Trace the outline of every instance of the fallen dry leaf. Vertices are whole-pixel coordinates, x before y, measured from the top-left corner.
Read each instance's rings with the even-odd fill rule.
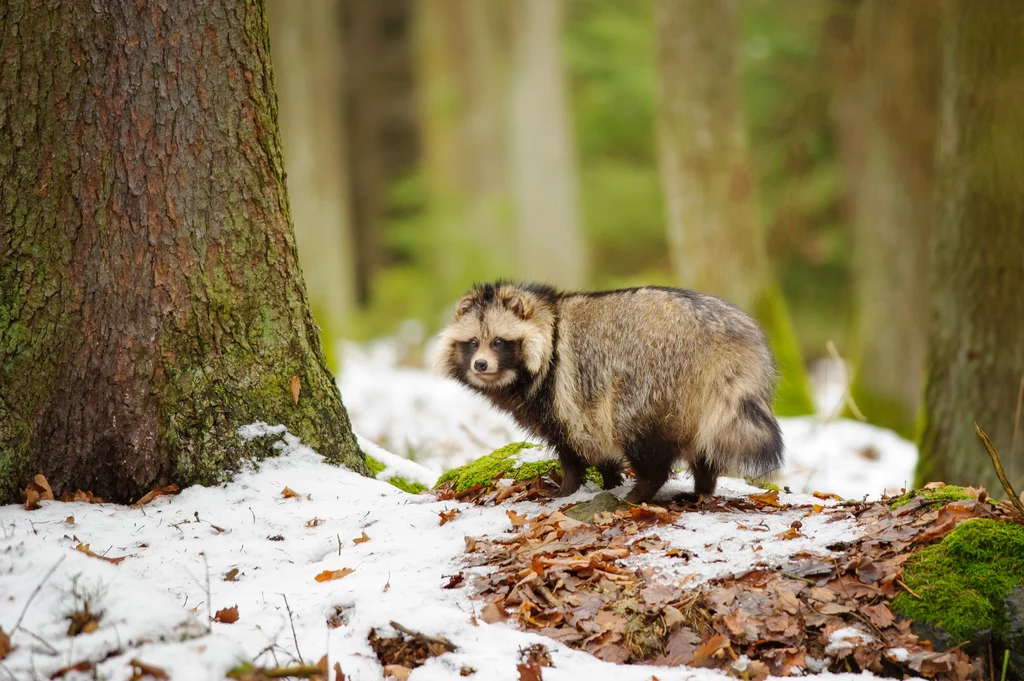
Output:
[[[97,554],[90,550],[90,544],[80,544],[75,547],[75,549],[89,556],[103,560],[116,565],[123,561],[127,556],[117,557],[109,557]]]
[[[22,493],[25,501],[24,510],[34,510],[39,508],[39,502],[45,500],[55,500],[51,487],[43,474],[36,474]]]
[[[395,679],[398,681],[406,681],[413,670],[402,665],[394,664],[384,666],[384,673],[385,677],[390,677]]]
[[[230,624],[236,622],[239,617],[238,609],[237,605],[229,608],[222,609],[217,611],[214,616],[213,621]]]
[[[326,570],[320,573],[315,576],[315,581],[322,582],[330,581],[340,579],[354,572],[354,569],[348,568],[343,568],[339,570]]]
[[[713,662],[712,658],[722,650],[730,645],[729,639],[719,633],[711,637],[702,643],[696,651],[692,663],[693,666],[706,666]]]
[[[2,627],[0,627],[0,660],[4,659],[11,650],[12,649],[9,636],[3,631]]]
[[[75,520],[73,514],[72,516],[68,516],[65,520],[66,525],[67,524],[74,524]]]
[[[480,616],[485,622],[490,624],[496,622],[508,620],[508,614],[503,607],[495,602],[489,602],[482,608]]]
[[[300,497],[302,493],[298,493],[286,486],[285,486],[281,492],[282,496],[285,498],[291,498]]]
[[[134,657],[129,663],[133,668],[132,680],[140,679],[148,676],[162,681],[170,678],[166,671],[159,667],[142,662]]]
[[[506,514],[510,520],[513,528],[522,527],[526,522],[527,515],[519,513],[511,509],[506,511]]]
[[[293,401],[293,405],[297,406],[298,405],[301,388],[301,379],[296,375],[291,378],[290,385],[290,391]]]
[[[448,511],[443,511],[439,512],[440,522],[440,526],[442,526],[454,519],[454,517],[460,513],[459,509],[455,508]]]
[[[353,539],[353,543],[358,545],[359,544],[369,541],[370,537],[363,530],[360,537]]]
[[[175,484],[171,484],[164,487],[153,489],[137,501],[133,506],[136,508],[141,507],[151,502],[158,497],[165,496],[175,495],[179,493],[179,487]]]
[[[839,495],[832,493],[825,493],[815,491],[817,492],[813,492],[813,497],[824,500],[830,500],[843,501],[843,497]]]
[[[750,499],[757,503],[780,508],[784,507],[784,505],[778,501],[779,493],[777,490],[772,490],[765,493],[748,495]]]
[[[60,501],[63,502],[77,502],[92,503],[96,504],[103,503],[103,498],[94,496],[91,492],[78,490],[73,493],[73,494],[66,490],[62,495]]]
[[[224,581],[236,582],[238,581],[237,577],[239,573],[239,568],[233,568],[224,575]]]

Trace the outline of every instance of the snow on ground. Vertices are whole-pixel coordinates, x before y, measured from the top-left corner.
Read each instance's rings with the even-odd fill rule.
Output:
[[[414,460],[438,474],[467,462],[511,442],[531,439],[508,416],[492,409],[486,401],[451,380],[437,376],[427,369],[400,366],[399,357],[407,356],[409,351],[390,339],[367,346],[342,345],[344,364],[338,383],[356,431],[385,448]],[[850,498],[879,498],[883,492],[896,493],[911,481],[917,457],[916,446],[889,431],[852,420],[813,417],[779,419],[786,445],[787,466],[776,481],[796,492],[828,491]],[[823,368],[816,373],[816,395],[822,413],[833,414],[844,393],[839,370]]]
[[[538,636],[500,624],[472,623],[476,606],[464,590],[440,588],[461,568],[465,536],[498,535],[510,529],[506,505],[486,508],[407,494],[388,485],[324,464],[316,453],[286,434],[281,455],[217,488],[194,487],[140,509],[106,504],[43,502],[43,508],[29,513],[16,506],[0,507],[0,625],[17,647],[0,665],[0,678],[41,679],[86,658],[97,662],[97,676],[116,681],[131,678],[131,658],[164,668],[176,680],[224,679],[224,673],[243,660],[269,666],[288,663],[300,651],[308,662],[328,653],[331,664],[339,660],[348,680],[381,679],[381,669],[366,640],[370,627],[388,631],[391,619],[426,634],[447,636],[459,650],[435,659],[413,672],[412,681],[457,678],[463,665],[477,669],[477,679],[515,680],[518,650],[538,641],[549,646],[556,666],[543,671],[547,681],[587,678],[646,679],[724,679],[714,670],[611,665]],[[770,546],[765,534],[743,538],[730,514],[691,514],[692,526],[680,526],[677,533],[682,546],[722,542],[725,560],[700,562],[700,579],[744,569],[751,541]],[[69,638],[65,616],[80,607],[84,597],[101,616],[97,631]],[[824,552],[824,545],[853,530],[837,522],[826,531],[805,520],[806,550]],[[211,633],[204,632],[207,613],[237,605],[239,620],[232,624],[213,623]],[[313,579],[320,572],[345,568],[355,570],[340,580],[318,583]],[[81,542],[105,557],[125,557],[117,566],[73,550]],[[438,513],[457,506],[462,513],[441,527]],[[751,492],[741,481],[725,481],[726,494]],[[539,503],[514,505],[529,514],[543,508]],[[597,492],[591,485],[574,496],[583,500]],[[93,678],[90,672],[70,672],[65,679]],[[336,614],[344,624],[329,629],[327,620]],[[238,568],[237,581],[225,581],[224,574]],[[285,486],[299,494],[289,499],[281,495]],[[832,674],[829,679],[855,678]]]
[[[240,661],[272,666],[293,662],[299,652],[309,663],[326,654],[354,681],[380,680],[382,671],[366,640],[371,627],[391,634],[390,621],[451,640],[459,649],[414,670],[410,681],[458,678],[463,665],[477,669],[475,679],[515,680],[518,650],[538,641],[551,649],[555,666],[544,670],[545,681],[587,678],[704,680],[727,678],[713,670],[611,665],[542,637],[473,617],[478,606],[463,588],[442,588],[463,566],[465,538],[509,532],[508,508],[530,514],[552,510],[562,502],[505,504],[487,508],[407,494],[389,485],[324,464],[318,455],[279,427],[255,424],[244,434],[280,438],[281,455],[217,488],[194,487],[139,508],[100,504],[43,502],[43,508],[28,513],[17,506],[0,507],[0,626],[16,647],[0,664],[0,679],[46,679],[59,670],[87,659],[96,662],[96,673],[69,671],[64,679],[130,679],[132,658],[161,667],[180,680],[220,679]],[[362,446],[388,467],[383,474],[427,482],[438,472],[525,436],[510,421],[458,386],[421,370],[399,368],[387,345],[350,353],[340,384]],[[826,545],[850,538],[856,530],[846,521],[826,523],[824,516],[802,518],[804,538],[783,542],[772,539],[793,520],[784,513],[765,516],[760,530],[743,513],[687,513],[674,528],[658,527],[661,538],[695,555],[686,566],[652,557],[645,565],[677,583],[691,585],[799,551],[827,554]],[[913,465],[914,447],[878,430],[856,423],[794,419],[784,422],[791,464],[781,481],[796,490],[821,489],[858,497],[902,485]],[[97,631],[70,638],[66,616],[86,600],[101,614]],[[238,605],[238,622],[207,627],[208,613]],[[720,493],[733,497],[755,491],[740,480],[722,479]],[[353,569],[341,579],[319,583],[313,578],[323,571]],[[115,565],[73,549],[83,543],[99,555],[125,559]],[[686,475],[670,482],[666,494],[691,486]],[[589,499],[599,490],[589,483],[570,500]],[[440,526],[439,513],[457,507],[462,513]],[[783,494],[784,503],[807,503],[807,497]],[[852,679],[866,676],[824,675],[822,679]],[[425,468],[385,450],[415,458]],[[878,456],[857,454],[871,446]],[[223,578],[237,568],[237,582]],[[285,486],[299,495],[282,497]]]

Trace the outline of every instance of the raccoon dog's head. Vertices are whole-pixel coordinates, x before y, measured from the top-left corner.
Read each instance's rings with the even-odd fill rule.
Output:
[[[535,291],[512,284],[499,283],[478,286],[465,295],[456,306],[454,323],[442,333],[439,367],[448,376],[481,390],[497,390],[511,385],[520,379],[531,380],[547,372],[552,354],[554,315],[547,301]]]

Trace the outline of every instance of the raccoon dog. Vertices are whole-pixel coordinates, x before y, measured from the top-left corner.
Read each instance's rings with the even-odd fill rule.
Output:
[[[621,471],[628,463],[638,480],[626,499],[634,504],[650,500],[668,479],[674,461],[686,461],[695,481],[695,493],[712,494],[720,473],[760,476],[781,467],[783,442],[770,406],[776,378],[775,362],[760,328],[744,311],[720,299],[684,289],[649,287],[590,293],[567,293],[542,285],[500,282],[475,286],[456,306],[454,323],[441,334],[439,370],[488,398],[493,405],[510,413],[520,425],[555,448],[563,473],[560,496],[578,490],[588,464],[600,470],[606,490],[622,484]]]

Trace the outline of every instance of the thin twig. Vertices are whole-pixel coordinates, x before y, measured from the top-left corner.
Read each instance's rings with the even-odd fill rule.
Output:
[[[1007,479],[1000,460],[996,451],[986,433],[975,422],[975,429],[976,433],[981,439],[991,459],[997,475],[1004,489],[1009,496],[1011,502],[1020,514],[1024,517],[1024,505],[1019,498]]]
[[[23,627],[20,630],[33,638],[40,643],[46,646],[47,650],[38,651],[51,656],[55,656],[59,655],[59,651],[52,645],[40,636],[29,630]]]
[[[835,345],[832,340],[826,340],[826,348],[833,360],[842,368],[845,375],[845,386],[843,398],[844,405],[849,408],[854,417],[859,421],[866,422],[867,418],[860,410],[853,398],[851,390],[852,386],[852,381],[848,367],[844,360],[840,356]],[[833,418],[838,416],[840,412],[833,413]]]
[[[35,588],[26,602],[18,619],[11,631],[12,634],[18,630],[30,604],[37,594],[59,566],[65,560],[66,556],[57,561],[44,576],[42,580]]]
[[[286,609],[289,617],[289,622],[291,626],[291,630],[293,635],[293,640],[300,663],[305,664],[300,652],[294,627],[293,617],[287,599],[286,595],[282,593],[282,596],[286,605]]]
[[[212,632],[212,623],[213,619],[212,606],[212,593],[210,581],[209,568],[207,558],[204,552],[203,556],[204,564],[206,571],[206,580],[205,584],[206,588],[206,600],[208,613],[207,628],[207,632],[208,634]]]
[[[449,649],[452,647],[452,643],[448,640],[442,637],[436,637],[427,635],[410,629],[394,621],[390,621],[390,624],[395,630],[413,637],[418,638],[441,645]]]
[[[900,579],[894,580],[901,586],[909,593],[915,597],[921,600],[921,596],[914,591]]]
[[[1011,461],[1014,461],[1015,445],[1018,433],[1021,418],[1022,402],[1024,402],[1024,376],[1022,376],[1019,387],[1018,396],[1015,413],[1014,426],[1010,444],[1009,457]],[[1020,480],[1024,482],[1024,474]]]

